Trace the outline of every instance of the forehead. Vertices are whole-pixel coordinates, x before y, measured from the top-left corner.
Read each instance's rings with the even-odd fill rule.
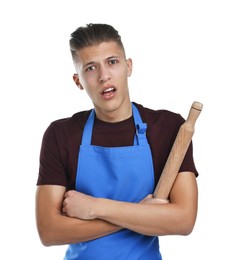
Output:
[[[108,42],[103,42],[97,45],[95,45],[83,48],[82,49],[78,51],[78,61],[82,63],[95,62],[102,59],[106,59],[109,57],[125,57],[125,54],[123,48],[118,44],[115,42],[112,41]]]

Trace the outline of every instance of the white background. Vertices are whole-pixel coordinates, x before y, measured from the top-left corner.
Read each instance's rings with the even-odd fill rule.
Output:
[[[1,219],[0,223],[1,241],[0,259],[7,259],[62,260],[66,246],[44,248],[38,237],[35,223],[34,200],[39,162],[39,154],[42,136],[49,123],[56,119],[69,116],[80,110],[89,109],[91,105],[85,92],[79,91],[72,81],[73,67],[68,44],[70,34],[79,26],[92,22],[110,23],[119,30],[127,50],[127,56],[133,59],[134,71],[129,83],[132,100],[154,109],[164,108],[180,113],[186,118],[192,102],[196,100],[204,104],[203,110],[197,121],[193,138],[195,162],[200,174],[198,178],[199,192],[199,205],[198,218],[193,233],[188,237],[173,236],[160,238],[161,248],[164,260],[221,259],[231,259],[230,244],[230,169],[229,165],[230,155],[230,107],[231,65],[231,12],[230,1],[197,0],[191,1],[133,1],[112,1],[104,0],[72,1],[49,0],[45,1],[21,0],[0,1],[0,107],[1,125],[0,129],[1,187],[0,191],[1,205]]]

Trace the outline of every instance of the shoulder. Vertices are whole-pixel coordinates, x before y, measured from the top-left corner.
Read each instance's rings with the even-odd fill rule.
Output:
[[[51,122],[49,126],[47,127],[46,131],[55,133],[68,132],[82,130],[89,115],[91,110],[87,110],[85,111],[77,112],[70,117],[58,119]]]
[[[164,109],[160,109],[156,110],[149,108],[145,107],[142,105],[134,102],[135,105],[138,109],[144,122],[145,122],[148,124],[162,125],[175,126],[177,127],[182,124],[185,120],[180,114],[175,112]]]
[[[69,140],[73,141],[74,140],[72,139],[77,140],[81,138],[85,123],[89,115],[90,111],[90,110],[86,111],[82,111],[74,114],[70,117],[58,119],[54,121],[51,122],[45,130],[44,134],[43,135],[43,143],[47,143],[48,144],[52,143],[57,145],[60,144],[64,144]]]

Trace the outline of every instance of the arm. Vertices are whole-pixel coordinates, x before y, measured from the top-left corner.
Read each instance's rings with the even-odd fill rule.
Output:
[[[82,220],[75,218],[71,218],[62,214],[61,210],[65,191],[65,187],[56,185],[41,185],[43,186],[38,186],[36,194],[36,215],[37,227],[40,238],[42,242],[45,246],[58,245],[81,242],[89,240],[103,236],[114,232],[120,230],[120,228],[103,220],[96,220],[90,221]]]
[[[116,225],[147,235],[154,235],[158,236],[163,235],[189,235],[193,229],[196,220],[197,210],[197,202],[198,196],[196,179],[194,174],[190,172],[181,172],[178,175],[169,196],[170,203],[160,204],[156,204],[154,198],[148,197],[140,203],[132,203],[122,202],[105,199],[100,199],[85,195],[81,193],[75,193],[75,199],[71,201],[72,194],[67,193],[64,202],[64,207],[63,209],[66,214],[85,219],[99,219],[104,220]],[[71,208],[71,202],[73,203]]]

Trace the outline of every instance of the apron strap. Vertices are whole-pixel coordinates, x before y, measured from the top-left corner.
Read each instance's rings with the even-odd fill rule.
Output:
[[[134,140],[134,145],[146,145],[148,144],[146,136],[147,124],[143,122],[139,112],[135,105],[132,103],[133,112],[133,116],[135,124],[136,130],[136,134]]]
[[[147,124],[142,121],[140,114],[138,110],[134,104],[132,103],[133,116],[136,129],[136,134],[134,138],[134,145],[146,145],[148,144],[147,140],[146,135]],[[95,110],[93,108],[88,118],[83,131],[82,141],[82,145],[91,145],[93,127],[94,123],[95,114]]]
[[[95,111],[93,108],[88,118],[84,127],[83,133],[82,140],[81,144],[84,145],[89,145],[91,144],[93,128],[94,121],[95,115]]]

